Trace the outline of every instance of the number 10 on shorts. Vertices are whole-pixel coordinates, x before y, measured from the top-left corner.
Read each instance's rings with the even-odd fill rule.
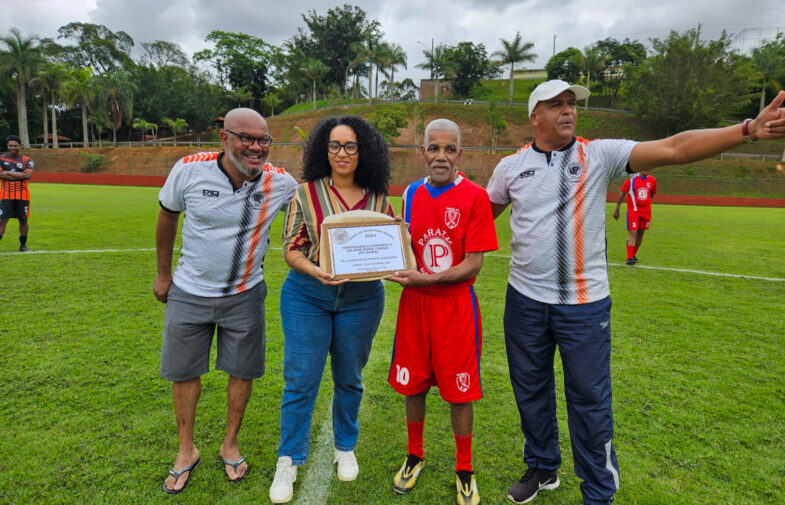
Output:
[[[410,375],[409,371],[406,367],[402,367],[396,364],[396,382],[397,382],[403,385],[407,385],[409,381]]]

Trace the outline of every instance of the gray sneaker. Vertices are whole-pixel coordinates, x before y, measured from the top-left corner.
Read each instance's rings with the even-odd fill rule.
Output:
[[[521,479],[512,485],[508,492],[508,499],[513,502],[519,504],[527,503],[534,499],[534,498],[540,490],[552,490],[558,488],[560,482],[556,472],[552,472],[535,468],[529,468],[524,474]]]

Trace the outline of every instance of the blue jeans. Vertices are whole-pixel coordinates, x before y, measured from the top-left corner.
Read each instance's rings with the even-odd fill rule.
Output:
[[[352,282],[337,286],[325,286],[311,276],[291,270],[282,286],[280,304],[281,316],[284,335],[284,357],[283,372],[285,384],[281,406],[279,456],[290,456],[295,465],[304,464],[308,459],[313,411],[328,352],[331,356],[331,366],[334,385],[332,408],[335,448],[345,451],[353,450],[357,442],[359,428],[358,421],[359,408],[363,393],[362,372],[370,353],[372,341],[378,327],[384,308],[384,290],[380,281],[364,282]]]

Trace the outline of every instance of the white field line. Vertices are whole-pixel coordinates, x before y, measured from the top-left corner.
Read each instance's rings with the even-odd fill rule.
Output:
[[[768,277],[705,271],[643,265],[638,264],[631,268],[696,274],[700,275],[757,280],[776,282],[785,282],[785,278]],[[55,251],[43,250],[24,253],[25,255],[36,254],[89,254],[112,253],[139,252],[150,252],[155,251],[155,248],[136,248],[134,249],[96,249],[74,250],[61,250]],[[488,253],[484,256],[510,259],[510,255]],[[0,256],[22,255],[22,253],[16,252],[3,252]],[[627,264],[617,263],[609,263],[609,266],[618,267],[627,267]],[[270,250],[281,250],[281,247],[269,247]]]
[[[35,250],[24,253],[24,255],[49,254],[85,254],[108,253],[144,252],[156,251],[156,248],[138,248],[136,249],[96,249],[74,250],[58,250],[54,251],[50,250]],[[7,252],[3,253],[0,253],[0,256],[19,255],[23,254],[19,252]]]
[[[727,273],[685,269],[666,267],[660,267],[636,264],[636,265],[631,267],[621,263],[608,263],[609,266],[642,269],[688,273],[700,275],[746,279],[755,280],[762,280],[776,282],[785,282],[785,278],[767,277],[736,274]],[[510,259],[510,255],[485,253],[485,256],[496,257]]]
[[[315,442],[311,447],[311,454],[308,466],[302,480],[298,477],[300,484],[299,488],[295,493],[295,505],[310,505],[325,504],[334,471],[332,464],[334,452],[331,406],[321,424]]]

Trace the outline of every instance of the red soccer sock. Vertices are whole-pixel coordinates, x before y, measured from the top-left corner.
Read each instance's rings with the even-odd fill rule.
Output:
[[[637,254],[637,252],[639,248],[639,246],[637,246],[633,248],[633,256],[636,256]]]
[[[627,252],[627,259],[631,259],[635,254],[635,247],[633,246],[626,246]]]
[[[423,436],[424,420],[418,423],[412,423],[406,420],[407,425],[408,441],[408,454],[411,454],[423,459]]]
[[[453,434],[456,442],[456,472],[463,470],[471,472],[473,471],[472,462],[472,434],[463,437]]]

